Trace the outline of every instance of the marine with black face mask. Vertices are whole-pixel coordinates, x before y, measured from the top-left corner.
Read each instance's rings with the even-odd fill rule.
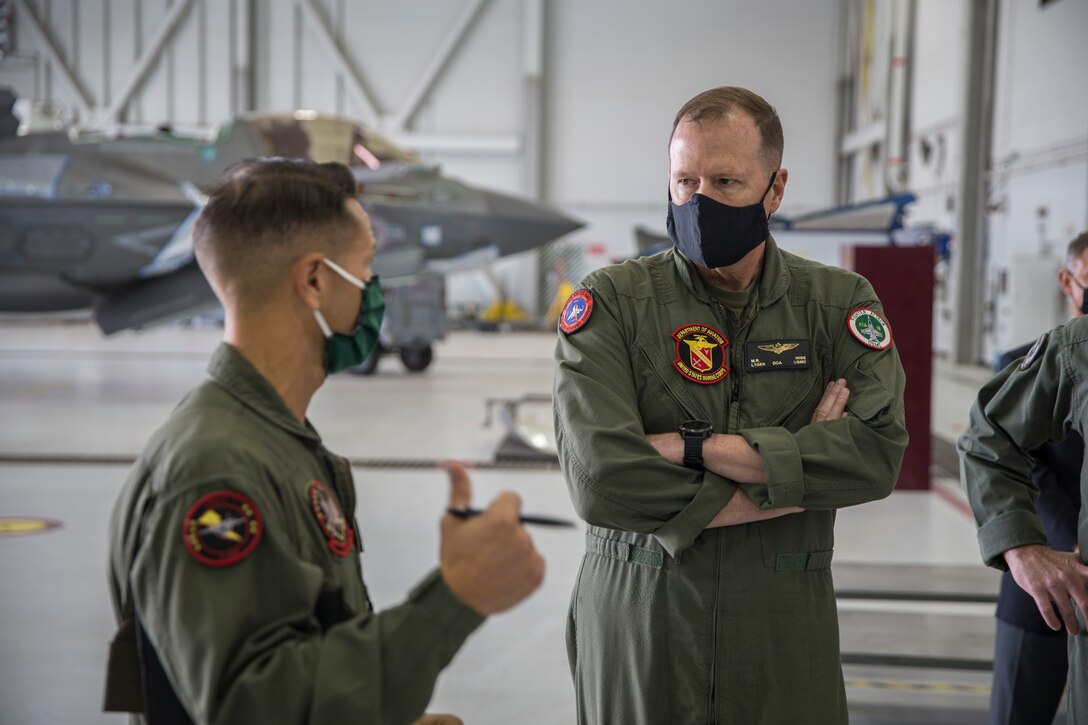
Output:
[[[544,564],[518,520],[520,504],[515,493],[500,494],[485,513],[467,521],[447,514],[442,521],[441,562],[398,606],[374,612],[359,568],[363,541],[356,516],[356,492],[348,461],[328,451],[306,415],[310,399],[330,373],[361,363],[376,344],[384,306],[381,288],[371,269],[376,244],[349,170],[341,165],[275,159],[242,162],[212,187],[194,230],[197,260],[225,309],[226,330],[208,368],[209,378],[186,396],[148,443],[123,488],[111,519],[110,586],[119,629],[110,648],[105,709],[131,712],[152,725],[194,723],[412,723],[423,714],[438,675],[486,616],[512,607],[540,584]],[[470,505],[470,481],[463,468],[451,464],[451,508]],[[381,412],[366,406],[363,397],[359,421],[380,425]],[[462,721],[452,716],[424,715],[418,723],[453,725]]]
[[[670,140],[668,228],[673,249],[592,272],[572,295],[560,319],[553,410],[560,461],[575,507],[587,523],[586,552],[571,601],[567,640],[580,724],[671,725],[702,723],[839,725],[848,721],[831,565],[835,510],[888,496],[895,483],[907,441],[903,407],[904,375],[892,338],[892,329],[869,282],[855,273],[811,262],[779,249],[766,224],[782,200],[789,173],[782,167],[782,129],[777,114],[763,98],[743,88],[725,87],[699,94],[678,111]]]

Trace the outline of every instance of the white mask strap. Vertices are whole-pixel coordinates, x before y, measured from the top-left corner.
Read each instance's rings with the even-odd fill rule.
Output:
[[[323,258],[324,263],[347,281],[363,291],[366,287],[366,283],[348,272],[340,266],[327,258]]]
[[[315,309],[313,312],[314,317],[322,332],[325,338],[330,338],[334,334],[321,312]]]

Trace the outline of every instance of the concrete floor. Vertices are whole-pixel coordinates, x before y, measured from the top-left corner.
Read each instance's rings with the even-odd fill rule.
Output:
[[[0,538],[0,725],[123,723],[122,718],[100,714],[104,657],[113,626],[106,586],[106,521],[128,464],[184,392],[202,378],[206,359],[220,338],[219,330],[170,328],[103,339],[89,323],[0,321],[0,517],[42,517],[62,524],[43,533]],[[374,377],[335,376],[315,397],[310,418],[333,450],[358,460],[359,518],[366,544],[363,569],[377,607],[396,603],[437,560],[437,520],[447,497],[446,477],[430,467],[390,468],[390,463],[456,458],[487,463],[506,432],[497,424],[484,428],[486,399],[550,393],[552,335],[456,333],[438,347],[433,368],[421,375],[410,374],[389,358]],[[532,531],[549,567],[544,586],[525,604],[488,622],[469,642],[441,678],[430,709],[453,712],[475,725],[521,722],[559,725],[573,722],[571,686],[562,639],[566,608],[584,544],[581,531]],[[979,564],[972,520],[964,514],[955,481],[940,481],[940,492],[897,492],[887,500],[839,513],[835,567],[839,587],[890,590],[996,591],[996,575]],[[840,602],[844,652],[920,654],[987,659],[992,647],[992,605],[849,599]],[[989,673],[849,664],[845,669],[853,723],[984,723]],[[504,487],[521,493],[526,511],[575,518],[558,471],[490,468],[473,472],[477,503],[483,504]],[[962,428],[974,390],[987,377],[984,371],[938,366],[934,388],[935,432],[952,439]]]

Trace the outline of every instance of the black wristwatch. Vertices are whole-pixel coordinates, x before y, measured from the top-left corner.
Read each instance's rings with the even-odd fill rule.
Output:
[[[703,442],[713,434],[713,427],[709,422],[698,420],[688,420],[681,423],[679,427],[679,432],[684,441],[683,466],[699,470],[704,470],[703,449]]]

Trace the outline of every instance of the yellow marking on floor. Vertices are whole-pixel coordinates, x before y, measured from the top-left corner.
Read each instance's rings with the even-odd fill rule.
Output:
[[[39,533],[60,526],[59,522],[36,518],[26,517],[13,517],[9,518],[0,518],[0,536],[5,535],[19,535]]]
[[[989,694],[991,688],[990,685],[982,685],[939,683],[895,682],[877,681],[847,680],[845,683],[847,687],[851,687],[867,689],[877,689],[907,691],[916,691],[983,694]]]

